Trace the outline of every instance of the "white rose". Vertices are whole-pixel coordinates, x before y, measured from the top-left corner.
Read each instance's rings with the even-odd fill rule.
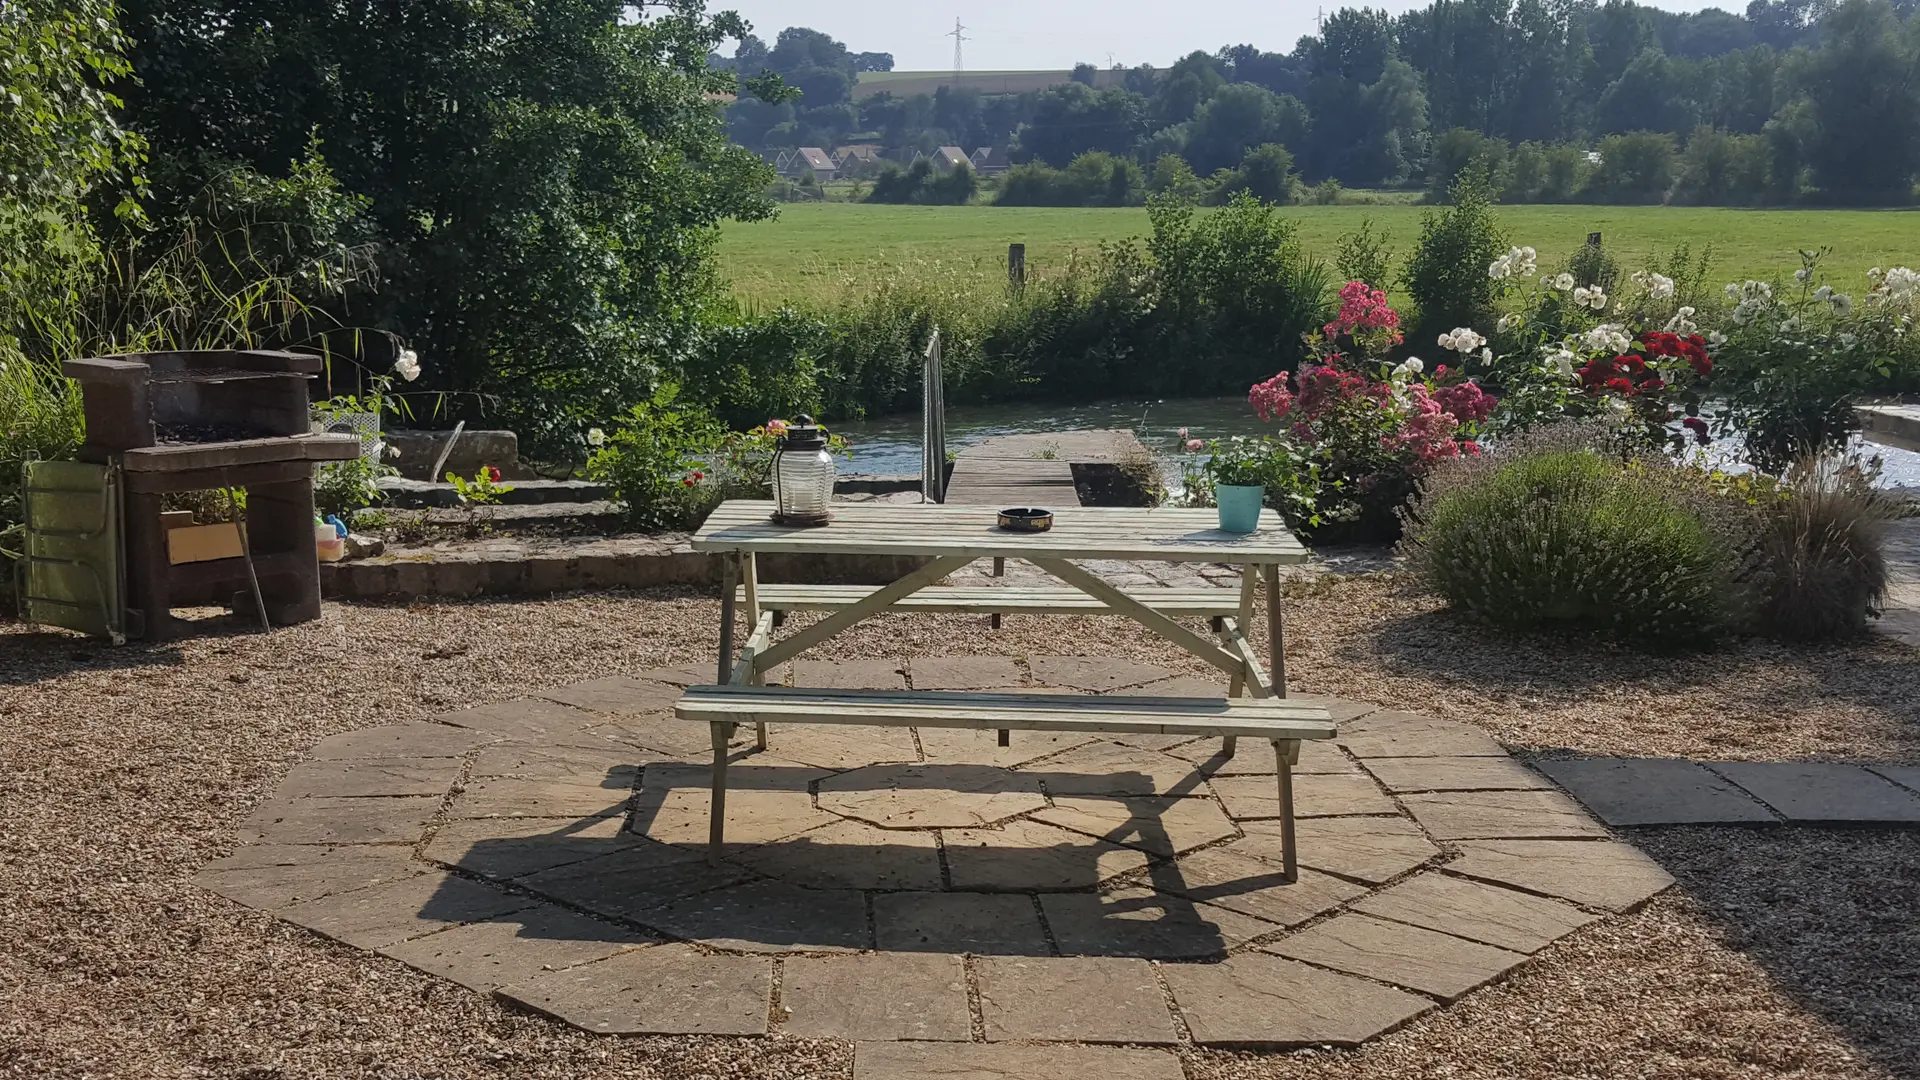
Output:
[[[1447,350],[1452,350],[1454,347],[1454,339],[1452,333],[1443,332],[1438,337],[1437,342],[1440,347]]]
[[[1810,279],[1811,275],[1810,269],[1804,267],[1795,271],[1793,275],[1796,281],[1804,283]]]
[[[1567,272],[1563,272],[1556,277],[1554,286],[1561,291],[1565,291],[1572,290],[1575,286],[1575,281],[1572,275]]]
[[[1410,373],[1418,374],[1424,371],[1424,362],[1417,357],[1411,357],[1406,360],[1402,366],[1406,368]]]
[[[605,445],[606,441],[606,437],[604,431],[598,427],[594,427],[589,429],[586,435],[586,441],[589,446],[597,448]]]

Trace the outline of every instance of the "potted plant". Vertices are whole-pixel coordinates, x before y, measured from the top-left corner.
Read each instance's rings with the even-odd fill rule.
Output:
[[[1254,532],[1258,527],[1265,496],[1264,468],[1269,457],[1265,441],[1235,437],[1225,441],[1215,441],[1210,444],[1212,456],[1203,468],[1211,484],[1218,513],[1219,527],[1222,531],[1242,534]]]

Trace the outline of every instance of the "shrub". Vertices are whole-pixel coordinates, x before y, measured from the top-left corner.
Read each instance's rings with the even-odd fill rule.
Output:
[[[1664,133],[1638,132],[1611,136],[1602,140],[1598,148],[1600,162],[1588,182],[1586,192],[1591,201],[1601,203],[1634,204],[1658,204],[1664,202],[1673,183],[1676,154],[1673,135]]]
[[[1477,131],[1455,127],[1434,137],[1428,156],[1427,199],[1433,203],[1457,202],[1457,188],[1470,177],[1477,178],[1488,198],[1505,186],[1508,148],[1504,141]]]
[[[1002,181],[996,205],[1015,206],[1055,206],[1120,207],[1141,205],[1145,199],[1145,181],[1138,164],[1101,151],[1078,155],[1065,170],[1054,169],[1039,161],[1014,167]]]
[[[1426,341],[1455,326],[1486,326],[1490,321],[1495,288],[1486,268],[1507,250],[1504,234],[1494,215],[1489,187],[1483,177],[1469,171],[1451,188],[1452,207],[1423,214],[1420,238],[1403,271],[1403,281],[1414,303],[1419,329],[1413,340]]]
[[[1868,619],[1885,599],[1889,577],[1882,547],[1889,508],[1873,487],[1869,471],[1833,456],[1803,459],[1788,473],[1782,497],[1770,501],[1758,540],[1760,570],[1755,582],[1759,629],[1773,636],[1793,640],[1822,640],[1856,635],[1865,631]]]
[[[1376,288],[1385,289],[1392,280],[1393,251],[1388,244],[1388,238],[1375,232],[1370,218],[1364,218],[1357,230],[1343,234],[1337,240],[1335,265],[1341,277],[1349,281],[1361,281]]]
[[[735,307],[723,307],[703,328],[699,348],[682,364],[678,380],[686,400],[699,402],[728,428],[745,429],[764,422],[768,417],[820,413],[822,404],[819,368],[830,347],[831,328],[821,319],[785,306],[765,315],[748,314]]]
[[[621,503],[629,524],[641,528],[686,527],[698,522],[721,498],[720,485],[708,483],[706,458],[721,446],[726,433],[706,410],[680,402],[678,387],[665,383],[646,401],[634,406],[615,423],[603,446],[590,457],[586,467],[587,477],[607,484],[613,497]]]
[[[23,462],[33,459],[52,460],[69,458],[84,439],[85,421],[78,390],[49,365],[27,360],[0,344],[0,591],[11,591],[11,561],[22,552],[16,534],[24,520],[19,487]]]
[[[1480,621],[1510,629],[1551,633],[1572,630],[1602,633],[1639,648],[1669,650],[1705,644],[1737,625],[1739,616],[1734,582],[1736,559],[1730,543],[1689,506],[1699,496],[1661,468],[1629,464],[1590,449],[1535,443],[1478,459],[1460,459],[1435,471],[1409,515],[1403,550],[1411,567],[1456,609]]]
[[[1244,194],[1266,204],[1287,205],[1300,201],[1300,182],[1296,173],[1292,154],[1282,144],[1270,143],[1248,149],[1237,169],[1220,171],[1213,179],[1211,197],[1214,202],[1224,204]]]
[[[944,173],[935,169],[930,159],[922,158],[903,171],[892,165],[883,170],[865,201],[875,203],[930,205],[963,205],[971,202],[978,190],[978,178],[970,167],[961,166]]]

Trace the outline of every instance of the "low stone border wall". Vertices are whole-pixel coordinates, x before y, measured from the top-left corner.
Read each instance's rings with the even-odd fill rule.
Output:
[[[323,596],[339,600],[406,599],[428,596],[462,598],[490,595],[538,595],[592,589],[717,585],[721,573],[717,559],[691,550],[684,535],[595,539],[513,538],[420,548],[395,548],[378,557],[320,566]],[[762,580],[814,584],[890,584],[925,563],[917,557],[867,556],[762,556],[759,561]]]

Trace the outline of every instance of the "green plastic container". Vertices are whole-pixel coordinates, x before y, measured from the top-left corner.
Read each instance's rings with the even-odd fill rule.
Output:
[[[1218,509],[1220,530],[1231,533],[1244,534],[1258,530],[1260,515],[1263,507],[1264,485],[1215,485],[1215,496]]]

